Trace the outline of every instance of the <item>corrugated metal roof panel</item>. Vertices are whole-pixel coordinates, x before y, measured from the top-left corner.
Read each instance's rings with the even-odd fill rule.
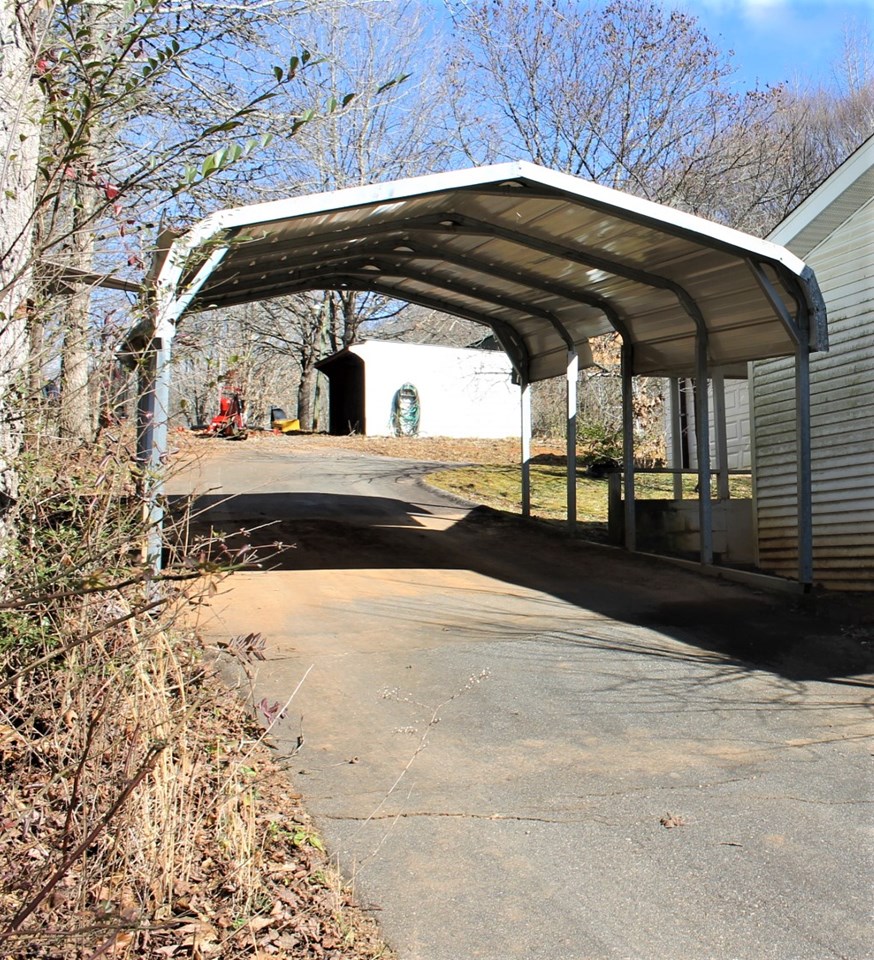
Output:
[[[799,330],[785,314],[799,297],[814,314],[813,347],[821,346],[822,303],[813,276],[797,258],[784,249],[696,217],[526,163],[510,163],[223,211],[204,220],[176,243],[158,280],[162,322],[171,322],[185,286],[202,284],[188,305],[192,309],[221,307],[308,289],[331,288],[372,289],[462,315],[491,326],[505,324],[503,336],[530,381],[564,374],[568,339],[576,343],[617,328],[626,333],[634,345],[634,372],[695,375],[697,324],[709,335],[709,363],[735,366],[757,358],[792,354]],[[209,243],[222,252],[209,276],[200,275],[196,251]],[[753,271],[764,271],[783,310],[777,309]]]

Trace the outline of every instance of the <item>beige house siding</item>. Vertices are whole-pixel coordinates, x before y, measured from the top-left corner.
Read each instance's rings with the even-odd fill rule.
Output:
[[[811,403],[814,581],[834,589],[874,590],[874,201],[870,199],[813,249],[800,254],[815,270],[828,308],[830,352],[811,355]],[[797,574],[794,365],[790,359],[752,364],[753,417],[756,475],[755,491],[759,567],[790,578]]]

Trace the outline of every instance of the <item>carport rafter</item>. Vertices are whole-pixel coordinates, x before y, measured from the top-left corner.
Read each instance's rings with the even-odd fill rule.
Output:
[[[638,268],[614,258],[608,258],[587,250],[577,249],[495,223],[483,221],[455,211],[446,214],[404,218],[377,223],[346,227],[319,235],[318,247],[329,246],[335,241],[363,240],[389,233],[406,234],[407,241],[414,242],[411,235],[421,232],[449,235],[460,232],[466,237],[475,236],[500,239],[560,260],[576,264],[585,268],[599,270],[645,286],[668,291],[674,295],[682,309],[696,327],[704,324],[703,316],[695,300],[682,285],[666,277]],[[283,242],[281,249],[285,252],[313,245],[310,237],[296,243]],[[278,260],[285,254],[277,252],[267,262]]]
[[[801,326],[799,322],[802,306],[796,294],[792,294],[798,312],[794,318],[792,316],[760,264],[751,258],[747,258],[746,263],[758,284],[769,301],[776,314],[781,319],[794,344],[800,342],[802,334]]]
[[[704,324],[703,316],[695,300],[682,285],[666,277],[640,269],[617,259],[596,254],[584,248],[573,249],[567,245],[555,242],[534,234],[525,233],[490,221],[484,221],[460,213],[444,218],[446,223],[437,225],[447,231],[451,231],[450,221],[454,221],[454,226],[463,227],[465,236],[479,235],[501,239],[564,261],[576,264],[588,269],[595,269],[649,287],[666,290],[674,294],[683,310],[696,326]]]
[[[621,330],[622,320],[620,314],[607,297],[592,294],[584,290],[546,277],[531,270],[507,269],[496,263],[468,254],[458,254],[443,249],[435,242],[423,243],[420,236],[415,241],[408,237],[403,239],[383,240],[369,246],[366,251],[332,249],[328,254],[316,249],[290,257],[284,254],[271,259],[267,274],[272,280],[262,289],[270,289],[277,283],[283,283],[293,270],[309,269],[315,262],[320,266],[341,265],[359,269],[369,263],[385,263],[385,258],[398,263],[427,260],[450,264],[468,272],[475,273],[562,298],[570,305],[580,304],[600,310],[614,329]],[[402,249],[414,242],[417,248]],[[279,265],[279,269],[271,269],[273,264]]]
[[[547,322],[553,327],[567,346],[572,346],[573,341],[566,329],[552,311],[535,307],[513,297],[488,291],[483,292],[474,286],[467,288],[463,281],[442,275],[436,271],[430,271],[427,275],[427,284],[436,290],[467,297],[487,305],[511,310],[523,316],[530,316]],[[387,278],[396,277],[404,281],[417,281],[423,279],[423,274],[408,267],[374,255],[358,265],[322,265],[301,272],[316,279],[326,276],[355,276],[382,275]]]
[[[336,284],[342,284],[353,278],[360,282],[373,276],[378,277],[380,273],[412,282],[422,279],[419,273],[388,262],[378,270],[367,270],[369,264],[379,267],[380,261],[378,257],[373,257],[363,264],[356,267],[342,265],[321,265],[302,272],[299,277],[289,277],[289,289],[293,289],[296,282],[307,283],[309,289],[330,288]],[[527,305],[522,302],[500,294],[473,292],[466,291],[462,283],[454,279],[429,275],[426,284],[434,290],[442,290],[455,295],[464,296],[485,305],[513,311],[523,316],[527,315],[546,321],[557,331],[569,349],[573,347],[573,341],[561,322],[551,312]],[[391,285],[383,283],[383,289],[390,289]],[[406,299],[402,292],[397,299]]]
[[[320,233],[316,242],[309,236],[295,242],[283,241],[280,249],[258,263],[269,270],[275,264],[283,264],[276,272],[281,273],[287,262],[288,255],[294,251],[309,250],[309,255],[299,254],[304,263],[321,258],[334,244],[397,235],[399,242],[415,243],[415,234],[422,233],[450,236],[461,231],[465,237],[476,236],[500,239],[585,268],[599,270],[648,287],[664,290],[673,294],[684,312],[696,327],[705,322],[695,299],[682,286],[669,278],[643,270],[617,260],[580,250],[497,224],[480,220],[454,210],[447,214],[408,217],[345,227]],[[328,256],[342,256],[345,248],[341,247]],[[574,299],[584,302],[579,294],[587,295],[585,290],[574,293]],[[599,296],[600,303],[608,302],[606,297]],[[345,251],[351,257],[353,252]]]
[[[515,371],[521,379],[525,378],[530,358],[526,345],[515,330],[499,318],[463,307],[459,307],[452,310],[455,315],[492,329],[507,353]],[[340,282],[340,289],[362,292],[377,292],[390,297],[396,296],[397,292],[374,276],[368,275],[361,279],[351,276]],[[410,292],[402,297],[407,301],[437,311],[446,311],[445,305],[439,300],[418,292]],[[290,293],[301,293],[325,289],[324,284],[301,281]]]

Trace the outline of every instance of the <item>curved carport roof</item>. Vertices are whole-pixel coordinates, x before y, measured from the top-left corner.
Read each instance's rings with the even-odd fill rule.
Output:
[[[698,349],[706,350],[707,365],[745,375],[746,361],[793,353],[802,338],[815,350],[825,346],[825,313],[813,274],[804,263],[783,248],[693,216],[523,161],[294,198],[222,211],[207,218],[174,243],[158,279],[159,321],[176,322],[184,311],[218,308],[313,289],[335,288],[369,290],[471,319],[493,328],[524,381],[530,382],[565,374],[567,349],[575,347],[586,364],[588,338],[617,329],[632,348],[631,373],[694,376],[700,372]]]
[[[626,490],[626,544],[634,547],[632,377],[636,374],[689,377],[706,384],[709,375],[745,377],[747,361],[787,355],[796,356],[800,580],[808,583],[811,536],[808,351],[827,348],[826,313],[813,271],[784,248],[697,217],[526,162],[513,162],[294,198],[221,211],[205,218],[171,244],[155,278],[154,320],[131,336],[130,345],[151,350],[154,362],[143,369],[149,384],[140,403],[140,458],[158,467],[165,448],[170,346],[177,322],[189,311],[214,309],[316,289],[370,290],[476,321],[491,328],[509,355],[523,385],[523,412],[529,383],[561,375],[568,381],[568,520],[575,522],[574,420],[577,365],[591,363],[588,338],[616,330],[622,337]],[[702,563],[711,563],[710,451],[707,389],[696,391]],[[523,509],[527,501],[527,460],[523,430]],[[153,521],[160,528],[160,510],[153,499]]]

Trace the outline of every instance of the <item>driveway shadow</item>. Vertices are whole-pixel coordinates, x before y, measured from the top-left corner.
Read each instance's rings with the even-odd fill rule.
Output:
[[[768,671],[793,682],[820,681],[874,688],[874,603],[864,598],[787,596],[767,593],[681,569],[668,563],[573,538],[553,526],[484,507],[447,507],[445,499],[431,504],[426,490],[418,503],[392,498],[319,493],[269,493],[172,499],[172,510],[181,523],[188,507],[184,538],[177,532],[175,551],[183,549],[199,558],[227,562],[244,561],[248,570],[324,570],[381,569],[466,569],[551,596],[604,617],[653,630],[715,655],[733,669]],[[670,656],[690,656],[672,648]]]

